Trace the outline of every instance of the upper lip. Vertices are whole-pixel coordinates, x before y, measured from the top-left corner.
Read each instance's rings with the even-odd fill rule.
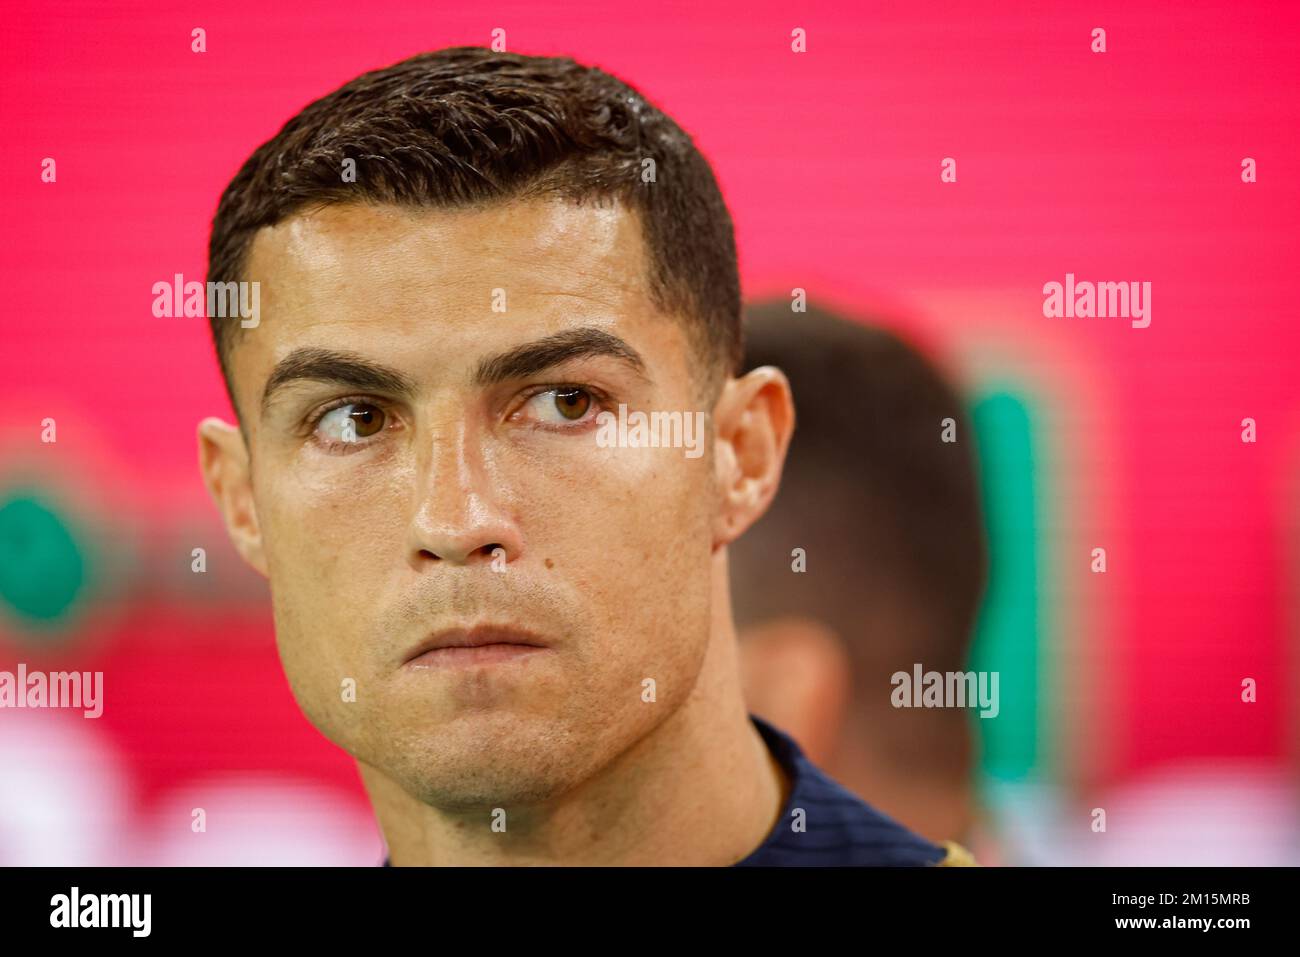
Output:
[[[549,646],[542,638],[529,630],[510,625],[484,624],[470,627],[455,627],[443,629],[433,633],[413,647],[406,656],[404,664],[432,650],[454,647],[475,647],[494,644],[507,644],[545,648]]]

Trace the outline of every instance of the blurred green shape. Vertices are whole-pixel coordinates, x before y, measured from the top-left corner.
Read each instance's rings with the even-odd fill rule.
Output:
[[[0,598],[25,624],[42,629],[60,624],[75,607],[84,590],[87,572],[84,552],[67,522],[57,511],[44,503],[36,493],[19,492],[8,494],[0,505]]]
[[[977,397],[970,410],[979,450],[981,490],[990,552],[989,579],[972,650],[971,669],[999,672],[1000,713],[996,719],[973,721],[982,740],[981,772],[995,780],[1018,781],[1035,776],[1046,734],[1040,723],[1040,693],[1041,681],[1039,533],[1036,508],[1042,490],[1036,487],[1034,430],[1028,404],[1011,391],[997,390]]]

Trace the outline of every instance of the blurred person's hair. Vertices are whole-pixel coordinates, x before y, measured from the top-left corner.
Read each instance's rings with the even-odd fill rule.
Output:
[[[716,389],[723,373],[737,373],[741,358],[740,297],[733,224],[709,164],[678,125],[624,81],[568,58],[531,57],[474,47],[458,47],[422,54],[357,78],[304,108],[249,157],[222,195],[212,226],[207,279],[211,282],[241,281],[254,233],[307,209],[343,203],[376,203],[421,208],[481,207],[494,202],[557,196],[576,203],[618,201],[639,215],[651,297],[660,310],[683,319],[705,364],[710,387]],[[218,356],[229,389],[229,356],[239,324],[214,318],[210,321]],[[344,182],[345,159],[355,161],[355,182]],[[653,183],[645,176],[653,159]]]
[[[844,641],[851,668],[849,718],[855,732],[868,738],[880,762],[912,780],[959,781],[969,777],[974,757],[966,709],[892,708],[890,675],[921,663],[926,671],[964,671],[987,576],[987,558],[972,430],[959,395],[922,353],[888,330],[844,319],[810,306],[806,313],[793,313],[787,299],[747,306],[745,368],[778,365],[791,381],[797,420],[778,493],[768,513],[729,548],[736,619],[742,629],[783,618],[806,618],[826,624]],[[806,550],[806,572],[792,572],[792,549]],[[957,442],[941,442],[944,418],[955,420]]]

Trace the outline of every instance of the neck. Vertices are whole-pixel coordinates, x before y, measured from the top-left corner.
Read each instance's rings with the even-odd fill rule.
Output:
[[[494,808],[448,811],[418,801],[378,768],[359,762],[361,774],[386,840],[392,865],[610,865],[731,866],[758,848],[777,824],[790,784],[749,717],[742,696],[728,586],[725,549],[719,548],[713,557],[713,609],[709,643],[695,687],[683,704],[600,770],[575,787],[537,803],[507,808],[508,824],[505,830],[489,828]]]

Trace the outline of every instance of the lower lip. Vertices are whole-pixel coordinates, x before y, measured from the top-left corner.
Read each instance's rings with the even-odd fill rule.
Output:
[[[422,669],[498,664],[522,659],[548,649],[537,646],[501,643],[476,646],[447,647],[430,650],[412,659],[407,663],[407,667]]]

